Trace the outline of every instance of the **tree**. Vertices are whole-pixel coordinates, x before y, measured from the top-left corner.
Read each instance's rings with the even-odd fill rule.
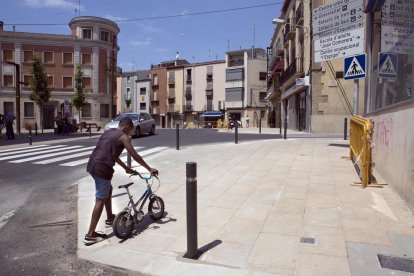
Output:
[[[43,104],[49,101],[50,96],[50,92],[48,88],[48,77],[46,73],[43,65],[37,57],[33,53],[32,77],[30,81],[30,85],[32,92],[30,95],[30,99],[39,107],[40,111],[40,121],[43,133],[43,116],[42,108]]]
[[[75,79],[75,93],[73,98],[72,99],[72,105],[77,111],[79,115],[79,122],[80,124],[81,116],[81,111],[84,106],[85,106],[86,102],[86,96],[84,92],[83,91],[82,83],[83,75],[82,68],[80,64],[77,64],[76,68]]]

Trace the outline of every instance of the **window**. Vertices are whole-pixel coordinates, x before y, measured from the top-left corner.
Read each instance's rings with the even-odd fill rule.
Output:
[[[4,75],[3,78],[3,86],[8,87],[12,87],[14,86],[14,82],[13,77],[12,75]]]
[[[260,110],[260,118],[263,119],[265,118],[265,110]]]
[[[225,98],[226,101],[242,101],[243,99],[243,88],[226,88],[225,93],[226,93]]]
[[[63,53],[63,64],[73,64],[73,53]]]
[[[83,77],[82,82],[82,88],[87,89],[91,89],[91,78],[89,77]]]
[[[266,80],[266,72],[260,72],[259,75],[259,80]]]
[[[3,105],[4,114],[8,114],[6,113],[10,112],[14,113],[14,102],[4,102]]]
[[[267,93],[268,92],[259,92],[259,101],[262,102],[266,102],[265,97],[266,99]]]
[[[84,28],[86,29],[82,29],[82,38],[85,39],[92,39],[92,29],[88,29]]]
[[[146,103],[140,103],[140,110],[146,110]]]
[[[107,41],[108,43],[109,39],[109,32],[105,31],[101,31],[101,40],[103,41]]]
[[[130,83],[130,76],[128,76],[126,77],[127,83]]]
[[[43,63],[48,64],[54,63],[54,53],[52,52],[43,52]]]
[[[109,118],[109,104],[100,104],[100,117],[103,118]]]
[[[13,50],[4,49],[3,52],[3,61],[8,61],[12,62],[14,61],[13,54]]]
[[[73,87],[72,77],[68,76],[64,76],[63,79],[63,88],[65,88],[69,89]]]
[[[47,76],[47,83],[48,87],[54,87],[54,76]]]
[[[33,51],[23,51],[23,62],[29,63],[33,62],[33,53],[34,55]]]
[[[24,102],[24,117],[34,117],[34,103],[32,102]]]
[[[24,75],[23,78],[23,83],[24,81],[23,87],[30,87],[30,83],[32,78],[32,75]]]
[[[146,95],[146,87],[141,87],[140,90],[140,95]]]
[[[226,81],[242,81],[244,78],[243,69],[234,69],[232,70],[227,70],[226,73]]]
[[[335,73],[335,77],[338,79],[345,77],[344,76],[344,72],[342,71],[336,71]]]
[[[82,117],[91,117],[91,104],[89,103],[85,103],[85,104],[82,108]]]
[[[86,65],[90,65],[91,63],[91,54],[87,54],[83,53],[82,56],[82,64]]]

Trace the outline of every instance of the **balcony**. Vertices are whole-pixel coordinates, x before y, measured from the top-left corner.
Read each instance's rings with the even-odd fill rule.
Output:
[[[213,95],[213,90],[206,90],[206,96],[208,97],[212,97]]]
[[[169,104],[168,107],[168,112],[171,113],[176,113],[180,112],[179,105],[175,104]]]
[[[204,107],[203,111],[214,111],[214,106],[212,102],[208,101],[206,106],[205,104]]]
[[[158,86],[158,79],[154,79],[152,83],[153,88],[154,87]]]
[[[183,105],[183,111],[186,112],[191,112],[193,111],[193,107],[192,104],[187,104]]]
[[[156,92],[154,92],[152,96],[151,94],[151,102],[158,102],[159,101],[158,96]]]
[[[289,40],[293,40],[295,37],[296,32],[296,28],[294,24],[294,18],[290,18],[286,23],[284,27],[284,44],[286,45]]]
[[[281,75],[279,79],[280,84],[282,85],[290,79],[294,77],[295,78],[296,78],[303,74],[303,58],[296,58],[295,62],[294,62],[291,64],[289,66]]]
[[[186,83],[188,84],[192,83],[192,80],[191,75],[187,75],[186,79]]]
[[[176,97],[175,94],[175,90],[170,90],[168,93],[168,98],[170,99],[174,99]]]
[[[269,63],[269,67],[272,68],[280,59],[284,54],[284,49],[282,45],[281,44],[280,40],[277,40],[276,44],[273,49],[271,54],[269,57],[270,62]]]
[[[171,78],[171,76],[168,80],[168,84],[171,85],[175,85],[175,78]]]
[[[296,23],[294,24],[299,25],[301,25],[302,27],[304,19],[303,13],[304,15],[304,11],[303,2],[301,2],[298,7],[296,11],[295,17],[296,19]]]
[[[244,106],[243,101],[225,101],[225,106],[227,109],[244,108]]]
[[[244,61],[242,58],[241,60],[239,59],[235,60],[230,60],[229,63],[229,67],[240,66],[244,66]]]
[[[207,82],[207,85],[205,90],[207,91],[208,90],[213,90],[213,82]]]

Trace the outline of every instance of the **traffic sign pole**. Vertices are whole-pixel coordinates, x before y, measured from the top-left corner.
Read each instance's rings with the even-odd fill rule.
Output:
[[[353,113],[354,115],[358,115],[359,105],[358,107],[359,99],[359,79],[355,79],[354,82],[354,98],[353,107],[354,111]]]

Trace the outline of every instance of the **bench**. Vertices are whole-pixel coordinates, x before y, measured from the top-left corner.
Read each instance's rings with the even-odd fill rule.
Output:
[[[86,131],[89,132],[92,127],[96,128],[96,131],[100,131],[101,127],[99,126],[95,123],[86,123]]]
[[[79,128],[81,134],[83,129],[86,129],[86,132],[89,132],[90,130],[90,128],[96,128],[96,131],[100,131],[101,127],[99,126],[95,123],[90,123],[82,122],[79,124],[72,124],[72,126],[73,132],[77,132]]]

